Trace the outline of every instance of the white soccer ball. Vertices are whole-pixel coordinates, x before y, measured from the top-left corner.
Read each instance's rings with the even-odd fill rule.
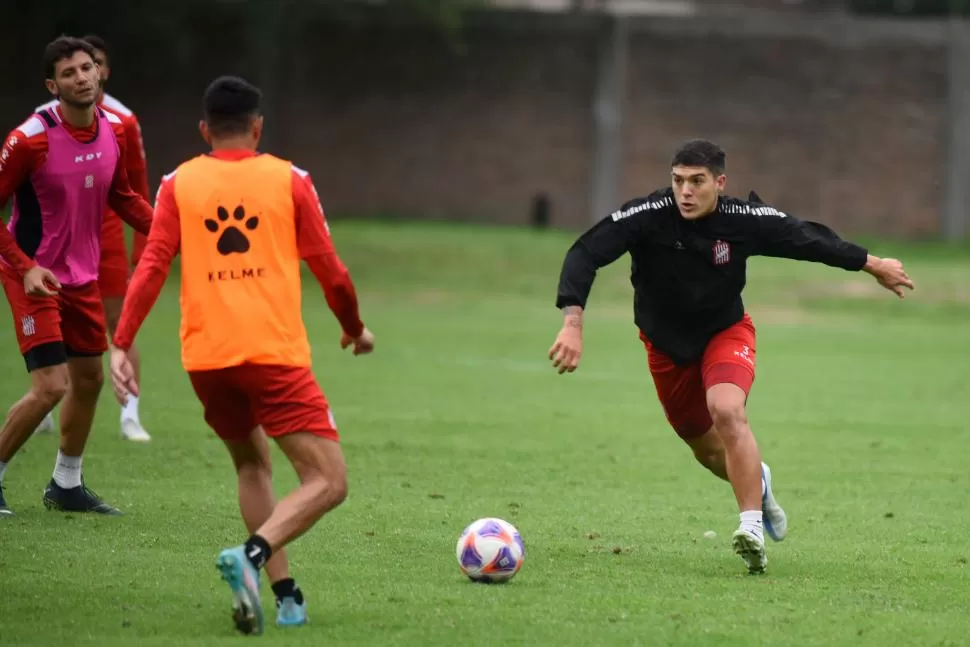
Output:
[[[462,572],[474,582],[493,583],[507,582],[521,569],[525,556],[525,549],[520,533],[513,525],[499,518],[481,518],[466,527],[457,542],[456,553],[459,566]]]

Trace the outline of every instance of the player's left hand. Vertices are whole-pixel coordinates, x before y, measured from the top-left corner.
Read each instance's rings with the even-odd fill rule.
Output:
[[[112,382],[115,394],[118,401],[123,407],[126,403],[129,395],[138,395],[139,389],[136,381],[134,368],[128,356],[127,352],[117,348],[112,348],[110,356],[110,369]]]
[[[899,260],[891,258],[881,258],[876,262],[870,272],[876,279],[881,286],[893,292],[901,299],[905,298],[905,293],[903,288],[907,288],[911,290],[915,289],[914,283],[905,271],[902,264]]]

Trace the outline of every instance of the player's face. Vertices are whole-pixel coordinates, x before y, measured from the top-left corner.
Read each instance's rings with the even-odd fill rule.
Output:
[[[110,75],[110,67],[109,67],[106,55],[103,51],[96,49],[94,53],[94,62],[100,69],[100,87],[103,87],[108,80]]]
[[[709,169],[702,167],[685,167],[677,166],[672,168],[672,186],[679,211],[683,218],[691,220],[700,218],[713,212],[717,205],[718,196],[724,188],[727,179],[723,174],[715,178]]]
[[[95,103],[99,87],[100,77],[99,70],[92,57],[82,51],[77,51],[70,57],[60,60],[55,64],[54,79],[47,79],[48,90],[55,96],[69,105],[79,108],[88,108]]]

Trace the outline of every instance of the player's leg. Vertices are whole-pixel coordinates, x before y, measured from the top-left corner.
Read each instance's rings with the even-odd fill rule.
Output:
[[[239,478],[239,503],[247,529],[259,526],[272,512],[272,493],[268,479],[269,459],[264,440],[262,446],[256,444],[256,422],[247,393],[238,387],[240,366],[217,370],[189,372],[190,381],[203,407],[206,422],[225,443],[233,459]],[[250,562],[240,547],[225,555],[226,551],[221,554],[217,564],[232,593],[232,615],[235,627],[245,634],[261,634],[263,629],[263,616],[259,587],[259,571]],[[278,569],[278,559],[273,566]]]
[[[691,448],[697,461],[719,478],[725,481],[729,481],[726,464],[725,448],[720,436],[712,426],[707,432],[699,436],[685,439],[686,444]]]
[[[696,460],[717,475],[723,478],[719,464],[723,462],[723,446],[711,432],[713,425],[706,403],[701,367],[700,363],[678,365],[669,357],[645,341],[649,367],[657,394],[668,422],[682,440],[693,450]]]
[[[11,515],[3,493],[3,484],[8,465],[44,418],[61,401],[68,389],[68,373],[65,350],[61,335],[59,306],[57,299],[28,297],[24,292],[22,279],[4,268],[0,267],[0,281],[11,309],[17,340],[30,376],[30,387],[26,394],[9,409],[0,430],[0,518]]]
[[[269,518],[250,537],[243,546],[224,551],[219,560],[241,552],[254,568],[259,569],[278,551],[308,530],[325,514],[345,500],[347,489],[346,470],[336,428],[327,402],[310,369],[275,366],[245,366],[247,386],[253,400],[257,402],[256,417],[269,436],[273,437],[291,462],[300,480],[300,486],[280,501]],[[294,597],[289,599],[284,595],[278,610],[277,623],[283,625],[298,625],[306,622],[306,605]]]
[[[121,418],[120,423],[122,438],[136,442],[149,442],[151,438],[150,434],[145,430],[140,420],[139,411],[139,397],[132,394],[128,398],[121,411]],[[111,297],[105,296],[103,300],[107,326],[109,335],[112,340],[120,320],[124,300],[124,297]],[[134,368],[137,383],[141,385],[141,371],[140,352],[134,343],[128,352],[128,356]]]
[[[732,483],[726,445],[712,417],[704,381],[703,363],[678,366],[667,356],[653,348],[647,342],[648,361],[657,392],[667,418],[673,428],[692,450],[697,460],[717,476]],[[761,553],[756,560],[759,565],[764,553],[762,540]]]
[[[68,391],[68,372],[66,363],[60,363],[35,369],[30,372],[30,388],[26,394],[10,408],[0,430],[0,518],[13,514],[5,500],[3,489],[4,479],[8,465],[14,456],[30,437],[42,419],[51,412]],[[49,352],[64,355],[63,347],[58,344],[59,349],[49,348]]]
[[[43,434],[45,435],[50,434],[55,430],[54,414],[51,410],[43,419],[34,431],[34,434]]]
[[[84,450],[93,425],[99,396],[103,384],[102,355],[78,356],[69,350],[68,368],[70,376],[68,391],[60,406],[60,424],[61,436],[59,449],[52,478],[45,490],[43,500],[47,509],[80,512],[92,512],[110,515],[120,515],[120,511],[104,502],[84,484],[82,469]]]
[[[102,298],[108,332],[112,340],[120,319],[129,279],[129,268],[124,238],[124,231],[119,216],[107,212],[102,230],[102,245],[98,283]],[[142,426],[139,415],[139,396],[130,395],[121,410],[120,427],[122,437],[137,442],[148,442],[152,438]],[[128,354],[135,371],[137,383],[141,385],[141,368],[140,355],[137,346],[133,345]]]
[[[258,426],[243,440],[226,440],[225,443],[232,457],[237,472],[240,509],[249,534],[254,534],[270,517],[276,504],[272,486],[272,473],[270,456],[265,434]],[[305,620],[305,604],[303,594],[290,574],[285,550],[281,549],[274,553],[264,566],[276,599],[279,619],[283,620],[282,624],[303,624]]]
[[[327,401],[309,368],[296,368],[276,366],[252,366],[251,385],[254,395],[260,398],[257,411],[257,421],[288,457],[300,480],[300,486],[279,502],[269,520],[260,527],[258,534],[273,551],[285,546],[308,530],[326,513],[340,504],[346,498],[347,488],[346,468],[335,423]]]
[[[118,515],[120,511],[104,502],[84,484],[82,466],[84,449],[91,431],[104,378],[102,357],[107,348],[107,341],[102,302],[96,283],[74,288],[62,287],[60,295],[62,302],[61,312],[64,343],[68,357],[69,389],[62,402],[60,413],[61,440],[53,476],[44,493],[44,504],[48,509]]]
[[[769,487],[770,472],[761,460],[760,451],[747,417],[746,404],[755,376],[755,329],[747,315],[744,320],[717,335],[711,341],[703,359],[703,374],[708,408],[716,430],[723,444],[726,467],[740,509],[740,526],[734,535],[735,550],[742,556],[752,572],[762,572],[767,563],[764,547],[764,530],[769,530],[773,539],[782,540],[787,532],[787,517],[774,499]]]
[[[287,456],[299,476],[300,486],[280,500],[267,520],[252,532],[248,540],[241,546],[223,551],[220,560],[245,558],[254,569],[265,567],[270,576],[275,577],[270,570],[273,562],[288,544],[309,530],[322,517],[345,500],[347,490],[346,469],[339,442],[310,432],[291,432],[274,437],[278,445]],[[302,593],[290,577],[273,583],[277,600],[277,624],[281,626],[300,626],[307,622],[307,605]]]
[[[321,517],[344,501],[347,491],[346,468],[339,442],[307,432],[296,432],[278,436],[275,439],[292,464],[300,479],[300,486],[280,501],[271,516],[257,531],[256,535],[264,540],[272,553],[296,539],[312,527]]]
[[[746,416],[744,405],[746,394],[742,388],[732,383],[718,382],[708,389],[708,401],[715,428],[725,446],[725,458],[728,475],[737,500],[740,513],[740,525],[732,538],[734,549],[743,559],[752,573],[764,572],[767,565],[767,558],[764,542],[760,452]]]

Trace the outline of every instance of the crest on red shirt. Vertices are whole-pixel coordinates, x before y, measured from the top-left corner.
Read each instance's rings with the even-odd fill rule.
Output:
[[[715,265],[724,265],[730,262],[731,254],[730,244],[726,241],[716,240],[713,246],[713,261]]]

